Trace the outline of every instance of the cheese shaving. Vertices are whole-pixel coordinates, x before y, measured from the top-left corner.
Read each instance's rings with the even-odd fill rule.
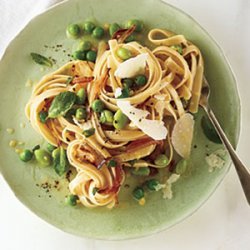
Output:
[[[164,199],[172,199],[173,196],[172,185],[174,183],[180,178],[180,175],[176,174],[171,174],[171,175],[167,180],[165,184],[165,186],[166,187],[162,188],[163,196]]]
[[[194,124],[194,120],[192,115],[188,113],[186,113],[180,117],[176,122],[173,129],[172,134],[172,144],[176,152],[182,157],[186,159],[189,158],[191,150],[191,146],[193,137]]]
[[[119,87],[115,89],[115,93],[114,94],[115,98],[117,98],[122,95],[122,89]]]
[[[135,75],[143,74],[145,73],[146,61],[148,57],[148,55],[147,53],[143,53],[135,57],[129,59],[119,64],[114,74],[116,77],[123,78],[129,78],[137,76]]]
[[[209,172],[213,172],[215,169],[219,169],[223,167],[225,165],[226,161],[226,155],[227,157],[226,151],[222,149],[219,149],[209,155],[205,157],[206,162],[209,166]]]
[[[92,128],[93,127],[91,121],[83,122],[84,123],[79,122],[73,115],[73,121],[83,130],[87,130]]]
[[[143,131],[147,135],[155,140],[159,140],[166,139],[166,138],[168,131],[163,122],[158,120],[154,120],[146,119],[147,115],[148,116],[149,112],[144,110],[139,109],[132,106],[129,101],[126,101],[118,100],[117,103],[118,108],[133,122],[133,124]]]
[[[165,95],[156,94],[155,96],[154,94],[155,99],[162,101],[166,100],[165,99]]]

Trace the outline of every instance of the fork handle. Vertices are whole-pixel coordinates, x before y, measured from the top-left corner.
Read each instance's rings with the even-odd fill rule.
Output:
[[[246,166],[243,164],[237,155],[236,152],[227,137],[220,125],[217,119],[212,110],[208,107],[209,108],[205,108],[205,110],[208,116],[215,128],[221,140],[229,153],[230,156],[233,162],[240,180],[243,189],[247,200],[249,205],[250,205],[250,173]]]

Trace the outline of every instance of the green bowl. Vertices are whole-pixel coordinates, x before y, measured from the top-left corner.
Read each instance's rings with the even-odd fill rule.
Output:
[[[176,224],[197,210],[208,198],[210,197],[229,169],[230,162],[228,158],[224,167],[213,172],[209,173],[205,158],[206,154],[210,153],[223,146],[208,141],[200,129],[200,119],[203,113],[201,109],[196,119],[194,142],[197,147],[192,152],[190,171],[173,186],[174,197],[170,200],[162,199],[160,192],[152,193],[144,206],[139,206],[131,197],[131,188],[123,188],[120,197],[120,205],[116,208],[111,210],[104,208],[89,209],[79,206],[72,208],[64,204],[67,183],[65,179],[60,180],[60,191],[54,188],[55,182],[58,178],[50,168],[42,168],[33,163],[22,163],[12,148],[8,146],[10,140],[14,139],[27,142],[25,146],[29,148],[35,145],[44,143],[43,139],[33,131],[24,114],[24,107],[31,93],[31,88],[25,86],[26,79],[38,80],[44,74],[54,70],[67,61],[77,41],[66,38],[65,29],[69,23],[79,22],[89,18],[94,19],[101,23],[123,22],[131,18],[138,18],[144,20],[147,27],[165,28],[184,35],[201,49],[205,62],[205,74],[211,86],[211,106],[232,143],[236,145],[239,136],[240,114],[240,105],[235,80],[229,65],[220,48],[201,26],[188,15],[172,6],[156,0],[71,0],[59,4],[33,19],[11,43],[7,49],[0,64],[0,86],[1,90],[0,115],[0,134],[1,138],[0,147],[0,170],[17,197],[22,202],[36,214],[48,222],[65,231],[73,234],[91,238],[116,240],[139,237],[158,232]],[[56,65],[50,70],[42,68],[31,61],[30,52],[36,52],[56,59]],[[14,128],[15,132],[12,136],[6,132],[6,128]],[[41,183],[46,183],[53,188],[41,187]],[[26,123],[25,128],[20,127],[20,123]]]

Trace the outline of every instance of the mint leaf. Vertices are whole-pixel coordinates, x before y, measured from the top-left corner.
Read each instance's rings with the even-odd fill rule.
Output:
[[[32,58],[36,63],[44,66],[51,67],[53,66],[53,62],[49,59],[37,53],[30,53],[30,54]]]
[[[74,104],[76,100],[76,96],[75,93],[67,91],[68,92],[63,92],[56,96],[53,100],[48,112],[48,117],[51,118],[56,118],[62,116],[63,116],[71,109]]]

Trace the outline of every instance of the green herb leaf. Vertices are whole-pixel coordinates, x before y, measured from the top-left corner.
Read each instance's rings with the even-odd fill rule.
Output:
[[[95,132],[95,128],[89,128],[91,129],[84,130],[83,133],[85,137],[89,137],[92,136]]]
[[[218,135],[213,125],[210,121],[208,117],[204,116],[203,116],[201,120],[201,126],[204,133],[207,138],[211,141],[215,143],[220,144],[222,143],[219,136]]]
[[[40,149],[40,145],[37,145],[33,147],[32,151],[34,152],[36,150]]]
[[[40,112],[39,113],[39,118],[41,122],[45,124],[47,120],[48,116],[48,112],[43,110]]]
[[[182,55],[183,53],[183,49],[181,45],[174,45],[170,46],[170,47],[175,50],[180,54]]]
[[[99,188],[95,187],[94,187],[92,191],[92,194],[95,195],[99,190]]]
[[[68,168],[69,168],[69,164],[67,159],[66,152],[61,145],[60,150],[60,154],[56,154],[55,159],[54,157],[53,167],[58,175],[61,176],[66,172],[67,172]]]
[[[117,166],[117,162],[113,159],[112,159],[109,161],[107,166],[110,167],[116,167]]]
[[[53,66],[53,62],[49,59],[39,54],[35,53],[30,53],[31,56],[34,61],[38,64],[43,65],[48,67],[52,67]]]
[[[49,116],[47,117],[52,118],[56,118],[60,116],[64,116],[67,112],[67,111],[71,109],[71,108],[74,104],[76,100],[76,96],[75,93],[71,92],[67,91],[69,92],[63,92],[56,96],[52,102],[48,112]]]
[[[77,108],[75,105],[71,108],[71,109],[67,111],[68,112],[64,115],[64,119],[65,118],[70,122],[72,123],[73,121],[73,116],[75,116]]]

